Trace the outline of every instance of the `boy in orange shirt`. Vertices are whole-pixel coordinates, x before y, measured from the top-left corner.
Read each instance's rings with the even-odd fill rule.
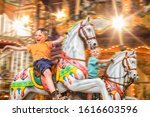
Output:
[[[19,47],[13,46],[8,45],[4,47],[2,51],[6,50],[7,49],[11,49],[21,51],[29,51],[31,54],[33,58],[34,62],[34,67],[36,67],[41,74],[45,76],[47,85],[50,92],[54,100],[55,99],[59,99],[58,94],[55,88],[52,78],[51,68],[53,65],[53,63],[50,58],[51,52],[52,47],[57,44],[62,42],[64,38],[61,35],[57,40],[53,41],[47,41],[48,37],[48,32],[47,30],[43,28],[39,28],[36,32],[35,34],[36,44],[29,45],[27,46],[23,46]]]

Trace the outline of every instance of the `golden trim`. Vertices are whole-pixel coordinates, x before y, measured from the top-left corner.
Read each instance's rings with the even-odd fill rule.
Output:
[[[33,71],[33,67],[31,67],[29,71],[30,71],[31,81],[33,82],[34,86],[40,89],[44,89],[42,85],[39,85],[35,82],[34,77],[33,73],[34,75]]]

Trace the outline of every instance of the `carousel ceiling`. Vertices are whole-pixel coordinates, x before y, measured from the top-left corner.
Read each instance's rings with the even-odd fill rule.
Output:
[[[13,5],[18,6],[22,6],[31,4],[36,0],[4,0],[5,2],[10,4]]]
[[[141,24],[137,22],[137,26],[133,27],[131,31],[133,33],[123,32],[122,36],[124,44],[129,46],[132,47],[145,44],[149,46],[150,46],[150,40],[149,42],[150,32],[150,22],[149,24],[150,18],[150,12],[142,12],[137,15],[143,20],[143,22],[145,23]],[[86,11],[87,9],[87,12],[83,12],[83,16],[84,15],[91,15],[95,17],[99,17],[101,15],[106,16],[106,17],[114,14],[112,8],[112,4],[108,4],[109,0],[81,0],[81,6],[83,9],[83,11]],[[97,32],[97,38],[100,45],[100,46],[105,47],[109,47],[113,45],[115,45],[119,43],[118,34],[116,33],[112,33],[114,32],[113,29],[110,29],[104,32],[105,33],[99,34]],[[64,0],[41,0],[45,7],[48,11],[51,9],[54,11],[56,11],[57,7],[61,9]],[[5,2],[15,6],[23,6],[35,3],[36,0],[5,0]],[[74,0],[67,0],[69,4],[70,13],[73,17],[74,16],[74,12],[71,12],[71,11],[75,9],[75,4]],[[149,2],[149,0],[145,0],[145,3],[148,4]],[[62,26],[62,30],[67,29],[66,27]],[[97,14],[91,14],[91,10],[93,13],[93,11]],[[120,1],[122,0],[117,0],[117,1],[120,5]],[[85,5],[88,5],[87,3],[91,3],[89,5],[88,7]],[[83,7],[84,5],[87,7]],[[137,0],[132,0],[135,1]]]

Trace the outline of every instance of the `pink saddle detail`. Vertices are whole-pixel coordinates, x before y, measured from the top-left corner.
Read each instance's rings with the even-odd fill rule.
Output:
[[[81,70],[86,78],[88,78],[88,72],[86,67],[85,67],[76,60],[71,59],[71,57],[67,56],[65,52],[62,52],[62,58],[66,60],[67,62]]]

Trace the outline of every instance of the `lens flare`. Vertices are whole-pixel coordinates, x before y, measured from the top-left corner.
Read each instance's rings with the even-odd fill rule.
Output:
[[[112,22],[112,26],[119,31],[123,29],[125,26],[125,22],[123,18],[121,17],[123,16],[119,16],[114,18],[113,18]]]

